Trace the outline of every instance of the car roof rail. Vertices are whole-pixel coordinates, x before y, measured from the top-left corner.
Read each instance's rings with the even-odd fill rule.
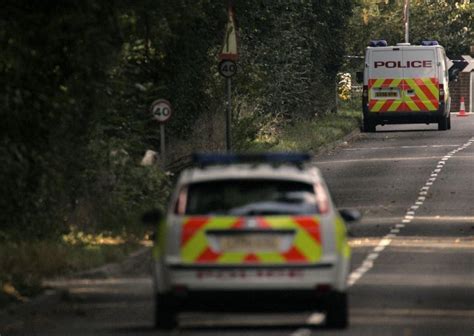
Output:
[[[231,153],[197,153],[193,154],[193,163],[197,166],[202,167],[220,165],[226,165],[242,163],[253,163],[257,164],[261,163],[265,163],[273,165],[290,164],[300,167],[311,159],[310,155],[306,153],[297,153],[275,152],[270,152],[266,153],[247,153],[243,154]]]

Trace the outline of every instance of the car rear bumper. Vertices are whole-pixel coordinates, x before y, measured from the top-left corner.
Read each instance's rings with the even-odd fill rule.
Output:
[[[333,295],[338,292],[333,290],[329,287],[322,287],[311,290],[222,290],[196,290],[192,291],[188,290],[175,291],[165,294],[172,301],[178,311],[195,311],[218,312],[247,312],[268,311],[275,312],[323,310],[331,300]]]
[[[228,290],[232,291],[247,290],[253,291],[270,290],[307,290],[311,291],[320,286],[327,286],[336,287],[340,280],[341,274],[338,274],[336,264],[330,263],[317,263],[319,264],[289,265],[278,265],[274,266],[268,265],[261,265],[255,266],[245,265],[239,266],[197,265],[193,266],[187,265],[168,265],[167,272],[170,288],[182,288],[186,290],[193,291],[211,290],[214,291],[224,291]]]

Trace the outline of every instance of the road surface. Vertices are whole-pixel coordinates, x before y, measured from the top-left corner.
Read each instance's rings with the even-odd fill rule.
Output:
[[[350,327],[344,331],[328,330],[321,323],[325,316],[314,312],[303,314],[188,314],[181,316],[180,328],[170,332],[153,331],[153,309],[151,281],[147,272],[127,272],[104,279],[74,279],[67,281],[58,281],[51,284],[69,289],[69,294],[57,304],[46,306],[35,313],[13,315],[0,326],[0,335],[201,335],[285,335],[290,336],[327,335],[400,335],[404,336],[433,335],[474,335],[474,114],[464,119],[452,115],[452,131],[438,132],[436,125],[409,125],[377,126],[377,133],[362,134],[356,139],[332,152],[317,157],[315,161],[322,171],[339,207],[358,208],[365,214],[361,222],[352,226],[350,242],[353,250],[352,272],[350,278]]]

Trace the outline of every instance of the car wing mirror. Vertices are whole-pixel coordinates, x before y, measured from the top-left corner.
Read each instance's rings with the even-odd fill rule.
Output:
[[[363,83],[363,72],[361,71],[357,71],[356,74],[356,79],[357,83]]]

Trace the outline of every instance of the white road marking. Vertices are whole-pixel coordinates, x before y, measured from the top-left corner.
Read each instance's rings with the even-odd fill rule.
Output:
[[[342,150],[349,151],[370,150],[379,150],[394,149],[398,149],[402,148],[403,149],[424,148],[433,148],[454,147],[459,147],[460,145],[455,144],[457,145],[418,145],[410,146],[406,145],[400,146],[395,146],[375,147],[366,147],[346,148]]]
[[[395,228],[390,229],[390,233],[383,237],[370,253],[366,256],[361,265],[352,272],[350,274],[348,278],[348,287],[352,286],[366,273],[374,266],[374,262],[385,248],[390,245],[391,242],[405,225],[404,223],[410,223],[415,217],[415,212],[425,200],[431,185],[436,181],[436,178],[445,166],[447,161],[456,153],[465,149],[474,143],[474,136],[462,145],[454,145],[458,147],[446,155],[438,162],[436,168],[431,172],[431,176],[420,190],[416,201],[414,205],[412,205],[406,213],[401,223],[395,225]],[[409,146],[403,146],[400,148],[405,148]],[[417,146],[420,147],[428,147],[426,146]],[[380,148],[381,149],[385,149],[388,147]]]

